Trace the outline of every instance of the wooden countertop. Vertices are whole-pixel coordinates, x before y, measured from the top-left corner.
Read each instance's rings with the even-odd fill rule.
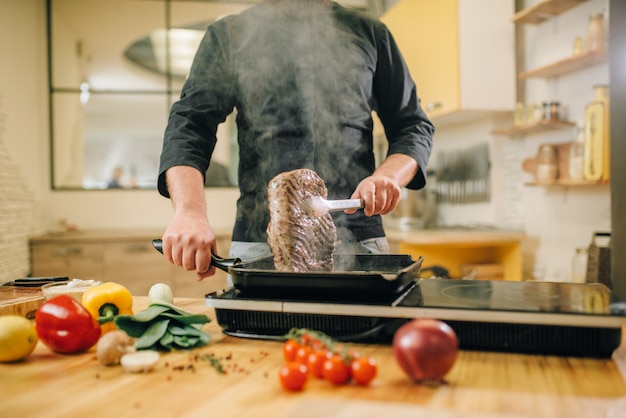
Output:
[[[93,352],[76,355],[57,355],[39,343],[34,353],[23,362],[0,365],[0,414],[4,417],[159,417],[233,417],[328,418],[426,416],[430,418],[472,417],[626,417],[626,345],[622,345],[611,359],[588,359],[467,351],[460,352],[457,362],[447,376],[447,384],[437,387],[418,385],[410,381],[396,364],[390,347],[379,345],[354,345],[361,353],[375,357],[379,367],[378,376],[369,388],[353,385],[334,387],[321,380],[310,379],[303,393],[288,393],[281,389],[277,376],[282,361],[282,343],[234,338],[222,334],[211,308],[206,308],[202,299],[175,299],[177,305],[192,312],[205,313],[213,320],[204,329],[211,334],[211,342],[205,348],[164,354],[155,370],[148,374],[127,374],[119,367],[104,367],[98,363]],[[205,361],[193,361],[194,353],[211,353],[221,358],[229,374],[221,375]],[[135,311],[146,306],[146,297],[136,298]]]
[[[403,230],[385,229],[386,235],[390,242],[401,242],[406,244],[419,245],[499,245],[520,243],[525,236],[524,232],[518,231],[492,230],[456,229],[431,229],[409,230]]]

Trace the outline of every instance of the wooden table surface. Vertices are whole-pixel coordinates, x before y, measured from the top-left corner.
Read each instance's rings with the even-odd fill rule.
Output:
[[[352,385],[335,387],[322,380],[309,379],[303,392],[291,393],[282,390],[276,374],[282,362],[282,343],[234,338],[222,335],[212,309],[205,307],[202,299],[175,299],[177,305],[192,312],[206,313],[212,320],[204,329],[211,334],[211,342],[204,348],[163,354],[154,372],[143,374],[127,374],[119,367],[106,367],[99,364],[93,351],[76,355],[56,355],[40,343],[25,361],[0,365],[0,417],[97,417],[118,418],[130,416],[153,417],[232,417],[331,418],[425,416],[430,418],[467,417],[626,417],[626,346],[622,345],[611,359],[590,359],[469,351],[462,351],[447,378],[447,384],[436,387],[415,384],[407,378],[396,364],[390,347],[382,345],[353,345],[362,353],[376,358],[379,369],[378,377],[367,387]],[[220,374],[206,361],[194,359],[196,354],[212,354],[220,358],[228,373]],[[146,306],[146,298],[136,298],[135,311]]]

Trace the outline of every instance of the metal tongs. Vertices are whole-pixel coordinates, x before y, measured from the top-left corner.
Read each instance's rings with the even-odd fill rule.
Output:
[[[328,200],[318,195],[319,196],[312,196],[306,199],[301,202],[300,209],[307,215],[315,217],[320,217],[330,212],[341,211],[351,209],[357,209],[365,207],[362,199],[331,200]]]

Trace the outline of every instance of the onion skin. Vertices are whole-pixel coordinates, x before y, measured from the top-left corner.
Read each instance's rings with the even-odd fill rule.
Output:
[[[432,319],[414,319],[399,327],[394,336],[392,345],[395,358],[401,369],[412,379],[416,382],[442,382],[445,375],[450,371],[457,357],[459,349],[458,339],[453,329],[443,321]]]

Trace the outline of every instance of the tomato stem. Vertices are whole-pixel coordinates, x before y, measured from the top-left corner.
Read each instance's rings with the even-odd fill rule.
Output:
[[[347,348],[328,335],[322,332],[305,328],[293,328],[283,337],[286,339],[294,339],[299,343],[305,345],[314,346],[315,342],[321,343],[326,349],[334,354],[338,355],[342,358],[344,362],[349,363],[353,356],[350,353]]]

